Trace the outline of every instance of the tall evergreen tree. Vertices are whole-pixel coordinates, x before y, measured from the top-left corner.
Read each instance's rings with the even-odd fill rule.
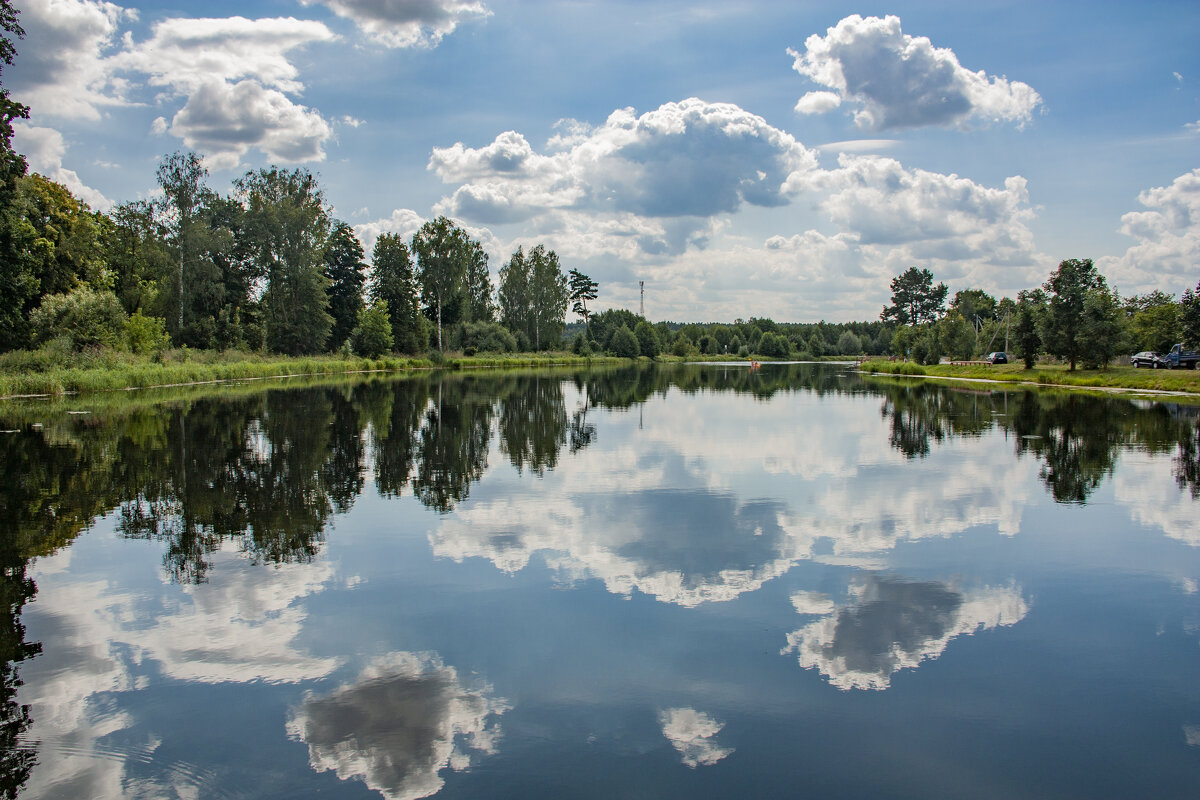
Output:
[[[245,208],[247,241],[255,259],[267,278],[267,288],[262,300],[266,317],[267,345],[271,350],[293,355],[321,352],[325,346],[333,321],[328,311],[327,279],[322,272],[324,251],[329,232],[329,224],[323,194],[314,176],[302,168],[290,171],[273,168],[249,172],[235,183]]]
[[[408,247],[398,235],[387,233],[377,239],[372,254],[373,276],[369,291],[370,302],[384,301],[389,315],[395,350],[415,355],[422,352],[427,345],[426,327],[421,319],[418,306],[418,293],[413,266]]]
[[[880,316],[884,320],[894,320],[901,325],[918,325],[925,322],[934,322],[941,316],[949,288],[943,283],[933,285],[933,275],[929,270],[911,267],[891,281],[892,297],[892,305],[885,307]]]
[[[333,322],[327,346],[330,350],[337,350],[347,341],[358,322],[359,314],[363,307],[363,293],[366,265],[363,260],[364,254],[362,246],[352,228],[345,221],[338,220],[333,223],[332,231],[324,255],[324,274],[328,281],[329,309]]]
[[[569,300],[573,303],[572,311],[580,316],[585,324],[585,331],[589,331],[589,320],[590,314],[586,302],[597,299],[598,289],[598,284],[589,277],[575,269],[571,269],[569,273]]]

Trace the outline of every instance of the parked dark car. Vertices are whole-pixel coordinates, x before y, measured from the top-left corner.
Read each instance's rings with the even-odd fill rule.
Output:
[[[991,352],[985,357],[987,362],[991,364],[1008,364],[1008,359],[1006,352]]]
[[[1157,368],[1159,365],[1159,355],[1151,351],[1142,351],[1131,356],[1131,363],[1134,368],[1142,367]]]

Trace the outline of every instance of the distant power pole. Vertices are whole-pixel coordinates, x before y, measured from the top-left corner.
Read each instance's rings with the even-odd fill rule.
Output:
[[[644,308],[644,281],[639,281],[640,297],[640,302],[639,315],[645,317]]]

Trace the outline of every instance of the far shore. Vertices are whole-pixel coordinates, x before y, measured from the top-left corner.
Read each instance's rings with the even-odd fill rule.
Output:
[[[1114,366],[1098,369],[1077,368],[1074,372],[1061,364],[1039,364],[1027,371],[1021,363],[1002,365],[959,364],[918,365],[911,362],[870,359],[861,362],[860,371],[869,374],[919,377],[936,379],[1089,390],[1110,393],[1134,393],[1155,396],[1197,399],[1200,395],[1200,370],[1156,370],[1126,366]]]

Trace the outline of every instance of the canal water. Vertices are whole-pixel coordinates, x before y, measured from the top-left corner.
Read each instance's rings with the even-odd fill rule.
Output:
[[[860,376],[844,365],[648,366],[589,371],[422,374],[345,383],[227,387],[0,404],[0,702],[0,791],[20,798],[908,797],[1195,798],[1200,775],[1200,408],[1161,402]]]

